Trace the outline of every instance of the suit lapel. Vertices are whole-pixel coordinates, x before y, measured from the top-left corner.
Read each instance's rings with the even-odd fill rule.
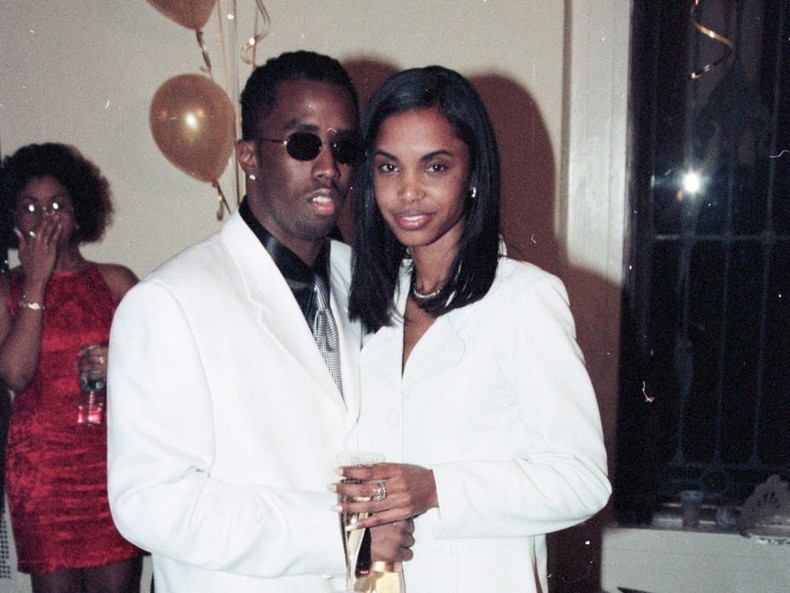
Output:
[[[345,405],[316,345],[311,331],[285,280],[269,254],[238,214],[234,214],[222,228],[222,237],[236,265],[249,301],[256,310],[257,330],[266,335],[282,349],[283,354],[290,357],[316,384],[316,388],[335,400],[341,407]],[[338,327],[342,348],[347,341],[345,328]],[[332,301],[336,301],[333,277]],[[341,362],[345,357],[345,351],[341,350]],[[337,309],[333,303],[333,313]],[[343,362],[343,372],[347,371]],[[344,320],[347,315],[343,313]]]
[[[350,263],[347,258],[340,257],[335,248],[330,250],[330,272],[331,306],[337,325],[341,350],[341,366],[345,403],[347,408],[349,421],[356,423],[358,418],[360,402],[359,373],[359,361],[361,346],[361,327],[359,323],[350,321],[348,310],[348,295],[350,287]],[[332,246],[340,245],[333,241]]]
[[[465,350],[465,343],[453,326],[453,319],[461,313],[457,310],[439,317],[434,322],[420,339],[412,351],[406,366],[400,374],[402,394],[409,394],[411,385],[425,378],[444,374],[459,363]],[[378,368],[389,368],[396,363],[399,371],[403,350],[403,314],[405,310],[410,279],[409,274],[402,274],[396,306],[399,317],[391,326],[382,328],[365,343],[365,364],[377,365]]]
[[[408,391],[411,385],[428,377],[434,377],[445,374],[461,361],[465,348],[463,340],[453,327],[451,321],[452,311],[440,317],[431,325],[412,350],[403,375],[403,388]]]

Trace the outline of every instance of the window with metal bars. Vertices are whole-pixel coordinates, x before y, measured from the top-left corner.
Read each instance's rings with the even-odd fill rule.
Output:
[[[622,521],[645,523],[660,504],[677,500],[681,489],[702,489],[711,503],[740,505],[757,485],[773,474],[790,478],[790,3],[767,0],[636,0],[632,30],[630,232],[624,303],[614,504]]]

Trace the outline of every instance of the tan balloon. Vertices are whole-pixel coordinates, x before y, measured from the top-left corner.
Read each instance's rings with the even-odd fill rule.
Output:
[[[157,146],[167,159],[177,167],[191,176],[205,182],[216,182],[227,166],[235,142],[235,113],[232,103],[223,89],[207,77],[195,74],[186,74],[171,78],[161,85],[153,97],[150,112],[150,127]]]
[[[183,26],[190,29],[199,30],[203,28],[207,22],[213,9],[216,4],[217,0],[148,0],[148,2],[162,14],[170,19]]]

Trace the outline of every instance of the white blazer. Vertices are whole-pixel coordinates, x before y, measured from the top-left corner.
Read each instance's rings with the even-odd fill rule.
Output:
[[[433,469],[440,507],[416,519],[414,559],[404,564],[407,593],[547,592],[545,534],[574,525],[592,516],[607,503],[611,490],[607,477],[606,458],[597,403],[575,337],[575,327],[561,281],[534,266],[502,258],[491,290],[482,300],[439,317],[416,344],[402,373],[403,325],[399,318],[367,339],[361,355],[362,405],[358,438],[365,449],[382,451],[389,460],[422,465]],[[409,270],[404,266],[398,297],[398,310],[402,316],[409,288]]]
[[[152,553],[157,593],[248,592],[312,593],[331,590],[330,575],[341,578],[345,567],[338,516],[329,509],[337,501],[326,485],[335,481],[336,456],[358,415],[358,385],[359,327],[346,321],[350,252],[346,245],[332,243],[330,262],[331,304],[339,326],[344,400],[335,385],[295,299],[272,259],[236,212],[216,234],[166,263],[126,294],[117,311],[111,331],[108,416],[110,506],[119,530],[126,538]]]

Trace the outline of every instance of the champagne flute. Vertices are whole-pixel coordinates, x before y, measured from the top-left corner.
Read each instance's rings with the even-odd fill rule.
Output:
[[[360,550],[368,529],[347,529],[347,527],[354,526],[358,521],[367,517],[369,513],[340,513],[340,526],[343,542],[346,564],[346,584],[348,592],[353,592],[357,575],[356,571]],[[339,454],[338,459],[339,466],[359,466],[372,465],[384,462],[384,455],[376,453],[361,452],[350,454]],[[343,483],[361,483],[360,479],[342,478]],[[367,501],[370,497],[355,497],[349,500],[355,502]]]

